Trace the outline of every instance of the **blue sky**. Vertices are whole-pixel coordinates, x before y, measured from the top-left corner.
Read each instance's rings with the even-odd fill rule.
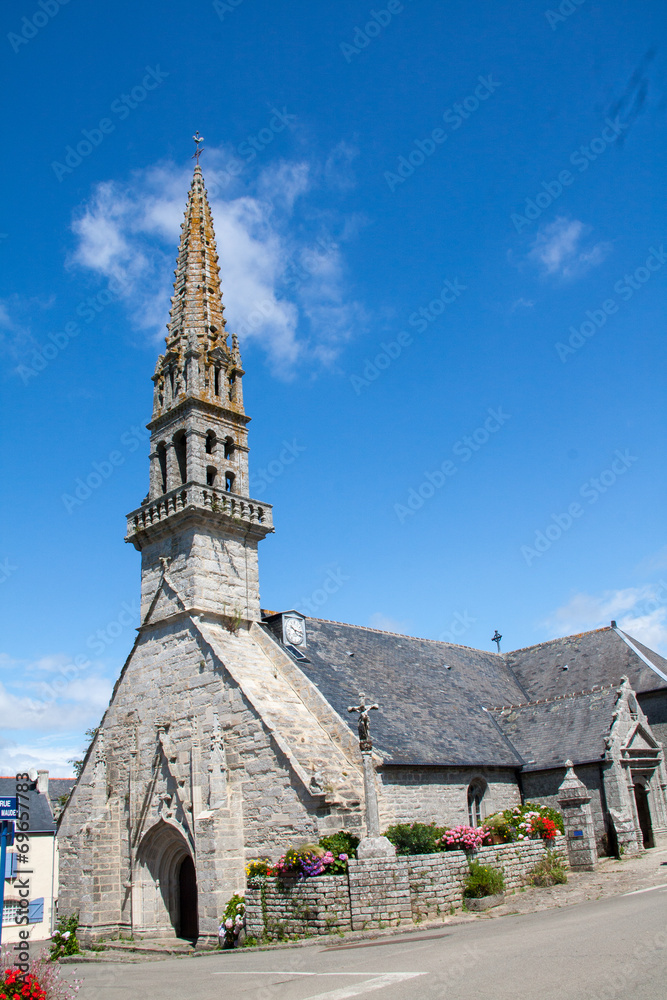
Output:
[[[667,653],[667,550],[664,537],[664,357],[667,265],[665,31],[667,15],[659,0],[563,3],[419,0],[278,5],[265,0],[97,5],[19,0],[1,13],[5,199],[0,217],[3,495],[0,590],[4,615],[0,653],[0,770],[7,774],[31,764],[65,775],[103,711],[138,624],[139,555],[123,542],[124,516],[146,495],[151,376],[164,333],[180,225],[192,169],[193,131],[206,139],[202,164],[214,213],[228,326],[242,338],[254,495],[273,503],[276,531],[260,549],[262,604],[274,610],[296,607],[322,617],[488,648],[497,627],[506,650],[617,621],[636,637]]]

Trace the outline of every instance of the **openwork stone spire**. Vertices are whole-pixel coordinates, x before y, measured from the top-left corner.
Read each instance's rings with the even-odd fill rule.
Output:
[[[155,372],[154,419],[189,397],[203,399],[243,412],[240,378],[243,374],[237,340],[233,336],[231,353],[228,346],[213,222],[201,168],[197,162],[189,193],[182,230],[175,274],[174,291],[166,341],[167,353],[159,357]]]
[[[149,492],[139,507],[128,515],[126,540],[142,552],[142,620],[156,622],[190,609],[202,614],[215,614],[231,626],[260,618],[257,545],[273,529],[271,504],[251,499],[248,469],[248,417],[244,411],[241,387],[243,372],[237,337],[227,343],[213,224],[201,170],[197,163],[188,198],[179,249],[166,353],[159,357],[153,379],[155,385],[153,414],[148,426],[151,433]]]

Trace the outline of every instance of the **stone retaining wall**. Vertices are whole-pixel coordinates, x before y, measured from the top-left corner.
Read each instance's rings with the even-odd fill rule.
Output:
[[[391,860],[349,860],[347,875],[294,880],[267,879],[263,887],[249,887],[246,892],[246,927],[248,935],[259,939],[322,934],[353,929],[377,928],[433,918],[461,905],[463,885],[468,872],[468,857],[462,850],[442,853],[401,857]],[[546,848],[541,840],[481,847],[474,856],[480,863],[502,869],[507,891],[525,885],[528,874],[544,855]],[[564,865],[568,865],[565,837],[558,836],[554,846]]]

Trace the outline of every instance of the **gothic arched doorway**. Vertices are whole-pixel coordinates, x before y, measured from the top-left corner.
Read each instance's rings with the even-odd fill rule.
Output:
[[[643,784],[638,782],[634,784],[634,792],[638,818],[642,835],[643,845],[646,848],[652,848],[654,844],[651,817],[647,791]]]
[[[180,863],[178,876],[179,898],[179,928],[178,933],[181,938],[195,940],[198,936],[198,914],[197,885],[195,867],[191,856],[187,855]]]
[[[161,819],[145,835],[142,839],[137,858],[137,869],[133,881],[132,930],[162,936],[176,935],[192,940],[198,937],[198,917],[196,872],[189,843],[179,828]]]

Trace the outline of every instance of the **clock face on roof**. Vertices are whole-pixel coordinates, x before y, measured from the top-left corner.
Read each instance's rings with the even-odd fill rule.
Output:
[[[304,629],[302,621],[300,619],[290,618],[285,620],[285,635],[288,642],[295,645],[298,645],[302,643],[304,639]]]

